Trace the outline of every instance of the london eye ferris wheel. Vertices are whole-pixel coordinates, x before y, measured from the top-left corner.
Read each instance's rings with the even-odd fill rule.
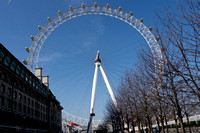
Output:
[[[35,67],[42,67],[45,73],[50,76],[50,88],[55,94],[66,111],[81,117],[86,117],[89,113],[90,100],[93,77],[95,67],[94,62],[98,49],[100,51],[102,60],[101,64],[105,70],[106,74],[115,94],[115,92],[121,77],[125,71],[134,67],[134,64],[138,61],[136,60],[137,52],[145,46],[141,46],[140,40],[144,41],[150,49],[156,59],[162,60],[162,56],[160,48],[157,42],[158,38],[155,38],[151,31],[152,27],[145,26],[142,19],[138,19],[133,16],[133,12],[128,13],[123,11],[121,7],[117,9],[111,8],[109,4],[104,6],[100,6],[94,3],[94,5],[88,6],[84,4],[77,8],[70,6],[68,10],[64,12],[58,11],[58,15],[53,18],[47,17],[47,24],[43,26],[38,25],[39,32],[36,36],[31,36],[32,44],[30,47],[26,47],[26,51],[29,53],[28,59],[23,61],[33,73]],[[108,99],[110,98],[105,94],[108,94],[102,75],[98,75],[97,92],[95,107],[96,119],[102,119],[103,113],[103,109]],[[81,23],[86,21],[88,23]],[[119,20],[112,19],[114,18]]]

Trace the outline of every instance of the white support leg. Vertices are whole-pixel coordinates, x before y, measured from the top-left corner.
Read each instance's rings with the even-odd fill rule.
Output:
[[[93,80],[92,93],[91,97],[91,101],[90,114],[93,113],[94,113],[94,107],[96,92],[97,79],[98,73],[98,65],[99,64],[95,63],[95,71]]]
[[[117,102],[115,98],[114,94],[111,87],[106,75],[101,65],[100,68],[100,69],[104,80],[109,93],[114,104],[117,110],[118,110]]]
[[[93,81],[92,91],[91,100],[90,114],[90,118],[89,119],[87,133],[92,133],[92,119],[94,115],[94,107],[96,92],[96,87],[97,83],[98,71],[99,63],[97,63],[99,62],[95,63],[95,69]]]

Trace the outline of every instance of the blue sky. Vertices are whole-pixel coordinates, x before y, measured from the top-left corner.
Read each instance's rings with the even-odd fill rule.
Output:
[[[43,75],[50,75],[50,88],[66,111],[70,113],[87,119],[89,115],[90,99],[92,84],[94,69],[94,60],[97,50],[99,50],[102,58],[103,66],[108,77],[115,92],[121,76],[129,68],[133,68],[135,63],[137,62],[137,54],[140,48],[148,47],[148,45],[142,46],[145,42],[141,35],[137,31],[127,24],[117,19],[105,16],[95,15],[89,15],[76,18],[65,23],[57,28],[47,39],[40,53],[39,66],[43,68]],[[57,15],[57,11],[60,10],[63,12],[68,10],[70,5],[74,7],[79,7],[83,2],[87,5],[93,5],[95,1],[100,5],[106,5],[108,2],[112,8],[117,8],[121,6],[123,11],[128,12],[133,11],[135,17],[139,19],[144,18],[144,23],[147,27],[154,26],[153,21],[153,16],[156,9],[160,10],[161,5],[172,4],[174,0],[111,0],[47,0],[11,0],[8,5],[8,0],[0,0],[0,42],[15,56],[21,61],[28,58],[28,54],[24,49],[27,45],[29,48],[32,44],[30,35],[36,36],[38,32],[38,25],[44,26],[47,22],[47,16],[52,18]],[[108,98],[108,93],[100,73],[99,74],[98,79],[96,100],[95,107],[96,119],[103,119],[104,106]]]

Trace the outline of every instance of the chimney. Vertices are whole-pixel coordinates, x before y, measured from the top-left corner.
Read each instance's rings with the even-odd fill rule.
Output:
[[[45,84],[49,89],[49,76],[47,74],[45,77],[44,75],[42,80],[43,84]]]
[[[42,68],[40,67],[36,67],[35,70],[35,75],[41,82],[42,80]]]

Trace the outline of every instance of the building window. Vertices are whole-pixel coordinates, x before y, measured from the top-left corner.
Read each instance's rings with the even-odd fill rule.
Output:
[[[28,103],[30,106],[30,98],[28,98]]]
[[[28,107],[27,110],[28,114],[30,114],[30,107]]]
[[[35,110],[31,109],[32,117],[34,115],[34,111]]]
[[[22,106],[19,102],[18,107],[19,112],[23,111],[22,110]]]
[[[23,109],[23,113],[26,113],[26,106],[24,104]]]
[[[10,65],[11,70],[14,71],[16,66],[16,62],[14,61],[12,61]]]
[[[2,84],[0,86],[0,91],[1,93],[5,92],[5,86],[6,85]]]
[[[9,108],[11,107],[11,102],[8,98],[6,102],[6,107]]]
[[[15,90],[13,93],[13,98],[16,99],[17,97],[17,92]]]
[[[29,78],[28,73],[26,73],[25,75],[25,79],[28,83]]]
[[[33,87],[35,87],[35,79],[32,80],[33,84]]]
[[[34,107],[34,100],[32,100],[32,107]]]
[[[26,103],[26,97],[25,95],[23,99],[24,103]]]
[[[18,100],[21,101],[22,99],[22,94],[19,93]]]
[[[13,102],[13,110],[16,110],[17,107],[15,106],[17,105],[16,102]]]
[[[45,112],[45,107],[43,105],[43,112]]]
[[[3,81],[5,78],[5,74],[3,73],[1,73],[0,77]]]
[[[22,69],[21,72],[21,78],[24,79],[25,75],[24,69]]]
[[[35,111],[35,115],[37,118],[38,114],[38,111],[36,109]]]
[[[38,109],[38,104],[39,103],[35,102],[35,109]]]
[[[7,76],[6,74],[6,78],[5,81],[9,84],[11,84],[11,79],[8,74]]]
[[[4,61],[3,60],[3,58],[5,54],[3,50],[0,50],[0,62]]]
[[[0,100],[0,106],[4,106],[4,99],[1,95]]]
[[[29,106],[30,110],[30,114],[32,115],[32,110]]]
[[[9,56],[8,56],[4,58],[4,64],[7,66],[9,66],[10,60],[11,60]]]
[[[11,96],[11,88],[8,88],[7,93],[8,96]]]
[[[19,75],[20,75],[20,68],[19,64],[16,68],[16,74]]]
[[[30,75],[29,80],[29,84],[32,85],[32,77]]]

